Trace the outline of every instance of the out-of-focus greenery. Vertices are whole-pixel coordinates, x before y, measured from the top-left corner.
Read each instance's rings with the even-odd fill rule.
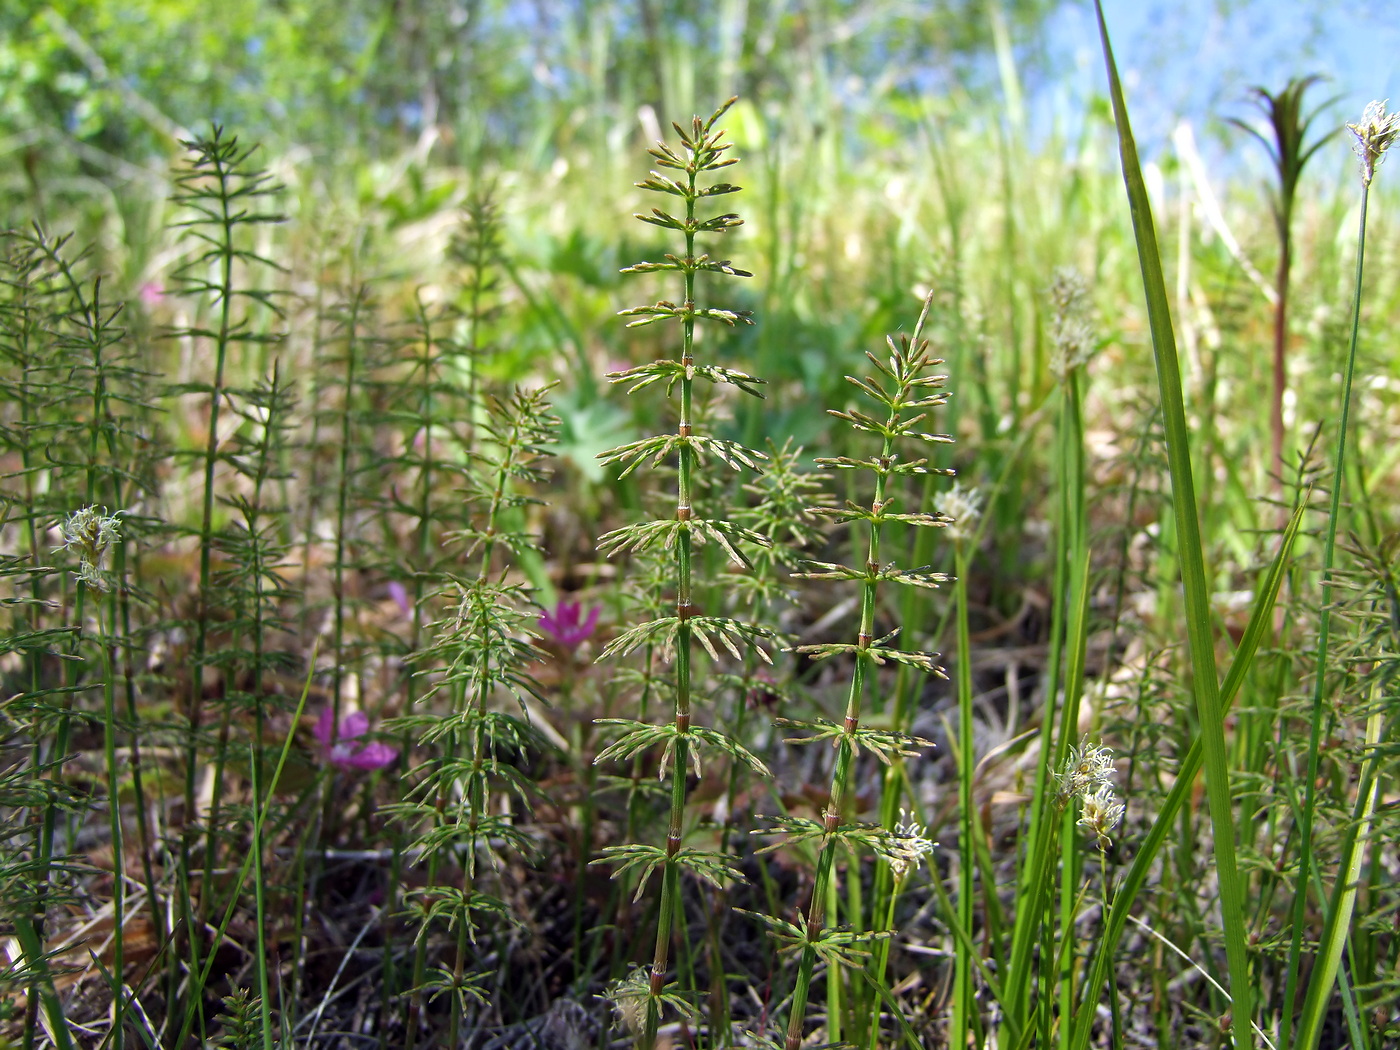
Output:
[[[216,4],[187,0],[14,0],[0,11],[0,132],[37,142],[80,144],[132,161],[169,150],[168,131],[215,119],[275,148],[293,143],[328,150],[355,147],[376,155],[437,124],[470,148],[509,155],[546,133],[571,137],[608,115],[650,103],[659,113],[689,112],[698,102],[737,93],[759,104],[810,95],[817,81],[830,101],[850,101],[874,85],[878,93],[933,79],[951,83],[968,76],[966,59],[989,48],[993,23],[980,0],[949,0],[927,5],[818,0],[798,4],[726,2],[697,4],[674,0],[541,0],[531,3],[496,0],[237,0]],[[1003,15],[1009,25],[1027,27],[1048,10],[1047,0],[1010,0]]]

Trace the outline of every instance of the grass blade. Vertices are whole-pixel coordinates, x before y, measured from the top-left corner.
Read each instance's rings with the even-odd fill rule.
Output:
[[[1235,831],[1203,548],[1189,450],[1189,440],[1175,339],[1150,204],[1109,39],[1100,0],[1095,3],[1120,149],[1120,155],[1142,273],[1159,384],[1186,610],[1186,626],[1194,695],[1199,719],[1229,975],[1229,987],[1233,1002],[1231,1023],[1237,1045],[1253,1045],[1249,1022],[1252,1017],[1242,889],[1235,858]]]

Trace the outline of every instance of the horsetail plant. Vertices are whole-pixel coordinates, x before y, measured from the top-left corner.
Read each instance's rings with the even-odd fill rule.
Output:
[[[774,642],[781,645],[796,640],[786,627],[787,615],[796,605],[791,576],[804,562],[804,551],[821,543],[824,523],[813,507],[830,475],[803,469],[803,449],[788,439],[780,446],[770,440],[764,473],[741,487],[753,503],[733,516],[745,526],[767,538],[768,544],[752,551],[750,572],[735,574],[724,582],[738,607],[749,609],[753,622],[774,624]],[[767,707],[782,708],[789,699],[784,683],[790,679],[790,668],[774,668],[763,652],[747,652],[740,672],[716,676],[716,683],[727,688],[731,700],[722,724],[733,739],[743,739],[751,717]],[[715,894],[722,905],[707,912],[707,944],[711,960],[710,1024],[717,1031],[730,1031],[732,1012],[721,948],[726,923],[730,920],[726,890]],[[729,763],[719,838],[721,849],[731,851],[748,836],[734,837],[735,816],[743,784],[743,763]]]
[[[64,547],[79,557],[68,658],[79,658],[84,641],[97,648],[95,688],[100,688],[113,870],[112,1043],[119,1049],[124,1045],[127,997],[124,982],[126,901],[124,836],[120,813],[121,777],[118,767],[116,696],[118,687],[118,652],[126,651],[125,667],[131,668],[130,643],[118,628],[130,611],[124,554],[130,535],[123,522],[149,482],[142,469],[147,460],[140,450],[152,447],[151,439],[140,431],[147,401],[147,374],[135,364],[136,349],[117,322],[126,304],[109,298],[102,276],[80,277],[78,262],[63,251],[67,238],[51,239],[39,234],[30,242],[42,252],[65,306],[53,315],[48,333],[64,373],[44,455],[57,470],[58,487],[78,487],[67,479],[81,479],[86,505],[64,517]],[[69,706],[93,668],[84,661],[65,661]],[[152,888],[149,839],[143,814],[141,828],[148,891]],[[56,754],[67,753],[67,716],[60,718]],[[139,771],[132,766],[138,804],[145,808]],[[46,825],[44,855],[49,856],[52,829]],[[93,631],[89,635],[86,602],[90,596]],[[134,726],[127,740],[136,755]],[[126,683],[129,707],[131,696],[129,675]]]
[[[655,1042],[664,1003],[684,1002],[667,984],[673,925],[684,916],[680,876],[687,873],[719,887],[739,877],[733,858],[724,853],[684,847],[688,771],[700,768],[700,748],[710,748],[767,776],[766,765],[721,730],[693,725],[692,705],[700,692],[693,662],[696,642],[714,661],[721,647],[737,660],[745,650],[767,656],[759,644],[763,629],[723,615],[704,615],[696,603],[693,563],[697,544],[715,542],[736,564],[747,565],[739,545],[768,543],[761,535],[728,520],[698,516],[694,505],[699,472],[712,457],[733,468],[757,470],[763,454],[728,440],[696,432],[696,381],[731,385],[758,397],[760,380],[725,367],[695,363],[696,321],[707,320],[730,326],[753,323],[747,312],[699,305],[696,280],[702,272],[745,277],[752,274],[695,251],[698,234],[721,234],[743,223],[733,212],[701,218],[697,206],[706,198],[735,192],[740,188],[724,181],[702,186],[701,177],[736,163],[716,124],[735,100],[731,99],[706,120],[696,116],[688,130],[675,123],[681,144],[679,150],[659,141],[649,152],[660,167],[637,187],[682,199],[685,213],[680,217],[657,208],[637,219],[684,236],[684,253],[627,267],[622,273],[677,273],[683,278],[683,299],[623,310],[633,328],[672,318],[681,323],[680,359],[662,359],[609,375],[612,382],[628,384],[631,392],[662,383],[668,394],[680,390],[677,432],[638,440],[600,454],[604,463],[621,465],[624,477],[649,460],[653,466],[674,455],[678,466],[675,518],[640,522],[603,535],[598,548],[611,555],[660,549],[674,552],[675,613],[630,627],[605,648],[599,659],[623,656],[651,646],[674,663],[674,721],[666,726],[629,719],[605,720],[622,728],[621,736],[596,757],[598,762],[635,757],[661,746],[661,777],[671,771],[671,803],[665,847],[635,843],[604,849],[603,860],[617,863],[614,877],[635,873],[640,897],[651,874],[661,871],[660,903],[654,951],[646,988],[640,1048],[650,1050]]]
[[[527,490],[542,479],[540,462],[554,442],[558,424],[545,389],[515,391],[509,398],[486,398],[477,452],[465,477],[467,502],[473,520],[454,537],[465,544],[465,557],[478,559],[475,573],[449,576],[447,591],[456,604],[437,625],[437,641],[420,656],[428,671],[442,666],[436,691],[448,694],[452,705],[447,715],[410,714],[395,721],[390,730],[417,733],[420,745],[442,747],[400,804],[388,808],[407,824],[425,828],[409,850],[427,863],[427,886],[407,896],[409,913],[420,925],[411,991],[408,1046],[414,1046],[422,1020],[424,994],[450,996],[449,1044],[456,1046],[469,1002],[487,1003],[486,974],[468,968],[480,916],[510,917],[506,903],[484,887],[477,870],[482,859],[494,862],[501,847],[523,856],[532,853],[531,843],[513,819],[510,807],[496,803],[502,788],[528,807],[535,793],[532,784],[505,755],[540,750],[542,740],[527,719],[491,707],[498,694],[521,702],[540,693],[527,667],[543,655],[534,643],[537,614],[529,587],[507,576],[511,560],[535,548],[524,511],[537,501]],[[456,935],[452,961],[428,969],[428,931],[440,922]],[[443,865],[454,860],[461,868],[457,885],[442,882]]]
[[[455,427],[471,415],[470,400],[464,398],[452,372],[462,348],[447,335],[453,313],[430,306],[421,287],[415,293],[410,337],[403,346],[406,368],[388,394],[391,415],[400,435],[398,454],[384,457],[377,469],[404,478],[403,489],[393,484],[380,498],[393,514],[406,520],[407,543],[384,569],[389,577],[388,592],[408,621],[405,630],[395,636],[387,655],[401,663],[404,682],[403,710],[413,712],[425,687],[423,676],[414,672],[413,661],[422,648],[428,623],[427,594],[441,584],[458,554],[440,544],[445,533],[461,522],[461,502],[446,482],[463,477],[467,456],[454,450]],[[403,891],[404,829],[401,821],[394,826],[394,851],[386,889],[390,898],[388,914],[397,912]],[[384,937],[384,1009],[386,1016],[401,990],[393,956],[394,938]],[[406,731],[401,737],[401,753],[409,754],[415,738]],[[386,542],[392,542],[394,529],[386,528]]]
[[[46,922],[55,905],[66,903],[62,874],[70,870],[55,853],[58,813],[68,808],[62,773],[69,756],[74,710],[85,690],[99,688],[107,787],[109,828],[116,872],[123,862],[116,714],[118,615],[126,600],[125,576],[109,552],[125,543],[117,517],[96,504],[119,506],[134,498],[144,460],[134,450],[147,440],[133,421],[144,401],[144,374],[132,364],[133,349],[117,321],[124,305],[107,297],[102,278],[79,275],[86,253],[68,253],[68,237],[52,238],[36,225],[34,231],[9,233],[0,298],[0,354],[19,374],[4,383],[19,416],[3,428],[3,443],[21,467],[5,480],[19,478],[23,491],[3,495],[4,517],[24,535],[0,564],[0,576],[11,577],[18,620],[6,648],[25,655],[22,687],[5,706],[26,723],[33,743],[25,771],[35,799],[31,860],[19,867],[3,866],[4,898],[21,902],[12,917],[31,994],[25,1018],[25,1043],[34,1042],[41,999],[52,1032],[55,1022],[52,975],[41,947],[51,935]],[[126,1004],[122,989],[124,888],[118,878],[113,889],[114,1040],[120,1044]],[[59,602],[49,599],[51,577],[66,585],[67,576],[56,572],[40,538],[53,522],[62,529],[62,547],[77,555],[71,611],[62,585]],[[59,657],[57,681],[45,682],[43,663],[48,656]],[[62,626],[49,627],[43,612],[50,607],[64,610]],[[138,800],[142,793],[132,738],[132,767]],[[83,656],[85,646],[97,648],[96,670]],[[142,820],[143,857],[149,859],[149,840]],[[81,492],[79,508],[68,501]]]
[[[251,232],[283,219],[264,206],[281,188],[252,159],[257,146],[245,147],[216,124],[208,135],[182,143],[193,154],[176,176],[172,203],[185,210],[186,216],[175,224],[192,244],[192,251],[174,275],[180,292],[210,309],[213,317],[172,332],[173,336],[212,350],[212,374],[208,379],[170,387],[168,395],[201,394],[208,397],[207,435],[202,453],[202,504],[196,532],[199,543],[199,583],[194,617],[185,755],[185,826],[180,843],[180,872],[188,874],[197,831],[196,789],[204,713],[205,672],[209,664],[209,635],[214,613],[214,560],[220,537],[216,519],[216,468],[227,459],[220,440],[220,419],[230,395],[225,376],[233,353],[239,348],[266,344],[278,338],[265,327],[266,316],[278,314],[273,292],[249,283],[251,275],[280,265],[246,245]],[[189,893],[179,895],[186,912],[179,917],[188,933],[191,973],[201,972],[198,930],[207,928],[214,895],[213,880],[205,879],[196,916],[189,912]],[[215,867],[217,836],[207,827],[203,868],[207,872]],[[202,1016],[202,988],[189,988],[187,1003]],[[178,962],[172,952],[172,992]],[[221,769],[226,758],[221,752],[216,761]]]
[[[457,303],[464,326],[464,352],[459,361],[469,370],[466,398],[469,405],[479,407],[482,372],[488,348],[485,337],[487,327],[502,312],[497,294],[500,282],[499,269],[504,260],[502,253],[502,222],[495,187],[488,185],[473,190],[464,207],[461,223],[449,246],[449,257],[462,268],[462,288]],[[469,424],[467,440],[470,446],[471,428]]]
[[[875,374],[847,380],[880,407],[875,416],[858,408],[829,411],[858,431],[880,438],[880,453],[864,460],[851,457],[818,458],[818,465],[834,469],[869,471],[875,478],[869,505],[847,501],[844,506],[817,508],[840,524],[851,523],[864,547],[865,563],[858,567],[814,561],[802,575],[812,579],[851,581],[860,586],[860,620],[856,642],[799,646],[796,651],[818,659],[846,657],[854,660],[843,723],[783,720],[779,723],[806,733],[796,743],[830,742],[838,749],[828,799],[820,820],[788,817],[778,822],[776,829],[787,833],[787,842],[814,842],[820,849],[809,907],[796,924],[768,917],[767,924],[801,954],[786,1038],[786,1050],[795,1050],[802,1043],[807,1004],[817,958],[827,963],[829,994],[835,992],[842,967],[864,967],[856,936],[847,928],[827,926],[828,900],[835,900],[834,867],[838,847],[854,854],[883,852],[888,864],[895,855],[888,848],[892,832],[848,819],[848,798],[856,756],[863,747],[885,764],[895,757],[915,757],[928,742],[900,733],[861,727],[861,712],[866,693],[874,686],[875,669],[891,661],[941,676],[936,654],[902,649],[891,644],[901,629],[877,634],[876,618],[880,583],[932,588],[948,581],[950,577],[927,566],[904,569],[882,562],[882,542],[887,524],[919,528],[948,526],[949,520],[939,513],[899,512],[897,483],[912,476],[952,471],[930,466],[927,457],[906,455],[901,449],[910,442],[920,445],[951,442],[951,437],[922,430],[930,411],[947,403],[946,376],[931,371],[943,362],[933,358],[923,332],[932,297],[926,300],[912,335],[886,339],[891,353],[886,362],[867,352]],[[840,1042],[839,1012],[828,1010],[827,1041]]]
[[[338,367],[339,401],[330,412],[340,433],[337,440],[331,626],[331,697],[332,723],[340,725],[347,677],[353,667],[358,671],[358,662],[347,659],[347,624],[351,611],[346,579],[355,568],[356,511],[361,510],[363,482],[367,474],[365,443],[370,379],[382,367],[385,354],[384,340],[376,336],[378,309],[368,285],[361,282],[349,290],[335,314],[340,330],[341,353],[319,362]],[[334,795],[328,790],[325,801],[327,816],[333,812]]]

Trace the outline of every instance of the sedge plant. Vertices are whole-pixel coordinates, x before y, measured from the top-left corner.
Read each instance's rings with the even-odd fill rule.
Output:
[[[1313,832],[1324,702],[1331,663],[1329,654],[1334,565],[1348,447],[1348,432],[1356,367],[1365,258],[1367,210],[1372,182],[1385,155],[1400,132],[1400,114],[1387,112],[1384,102],[1371,102],[1358,123],[1347,125],[1359,160],[1362,185],[1348,351],[1344,370],[1334,464],[1323,549],[1321,606],[1310,719],[1305,794],[1299,819],[1299,872],[1295,892],[1292,933],[1284,1005],[1284,1040],[1290,1031],[1292,993],[1298,986],[1304,913],[1310,888],[1308,873],[1310,863],[1315,864]],[[1356,830],[1349,835],[1344,864],[1326,915],[1323,934],[1293,1046],[1301,1050],[1311,1050],[1318,1045],[1323,1018],[1339,968],[1355,896],[1348,883],[1354,876]],[[1360,792],[1355,825],[1363,841],[1373,805],[1364,789]],[[1379,728],[1379,722],[1368,722],[1368,736]]]
[[[1235,1047],[1255,1046],[1253,1005],[1245,921],[1244,891],[1236,857],[1235,825],[1223,715],[1231,694],[1222,685],[1218,676],[1203,540],[1199,518],[1179,360],[1152,211],[1101,4],[1096,0],[1096,11],[1118,141],[1120,159],[1138,253],[1156,369],[1171,486],[1178,559],[1182,578],[1186,637],[1208,801],[1231,998],[1228,1026]],[[1236,669],[1246,669],[1254,653],[1239,650],[1224,684],[1229,688]],[[1256,598],[1255,613],[1264,602]]]
[[[1088,634],[1089,584],[1089,548],[1085,481],[1084,398],[1084,367],[1093,349],[1094,338],[1086,310],[1087,290],[1081,277],[1071,271],[1060,271],[1052,281],[1051,370],[1059,381],[1060,411],[1056,453],[1056,540],[1053,555],[1052,604],[1045,712],[1042,716],[1027,834],[1029,844],[1017,884],[1016,911],[1011,933],[1004,1008],[1007,1026],[1014,1040],[1030,1028],[1032,952],[1046,935],[1045,903],[1057,856],[1061,862],[1060,928],[1063,936],[1070,937],[1077,885],[1076,834],[1064,807],[1053,806],[1052,778],[1066,765],[1077,730]],[[1073,994],[1071,953],[1062,951],[1059,971],[1053,978],[1044,970],[1052,961],[1042,956],[1041,993],[1057,988],[1061,1016],[1068,1015]],[[1041,1038],[1048,1038],[1049,1009],[1043,1004],[1037,1015],[1042,1023]],[[1056,705],[1062,694],[1064,700],[1056,718]],[[1062,1026],[1060,1043],[1068,1036]]]

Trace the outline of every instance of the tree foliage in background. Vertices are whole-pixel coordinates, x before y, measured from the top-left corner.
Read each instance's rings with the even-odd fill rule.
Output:
[[[0,129],[32,171],[76,151],[79,162],[95,163],[94,150],[132,163],[173,152],[172,130],[219,121],[276,148],[293,143],[330,150],[350,146],[382,154],[436,126],[469,148],[512,151],[546,128],[572,127],[597,112],[626,112],[646,103],[664,114],[737,91],[756,103],[786,99],[812,78],[836,82],[852,76],[887,87],[965,81],[992,40],[992,11],[986,0],[945,0],[921,6],[866,0],[692,4],[678,0],[235,0],[215,5],[188,0],[14,0],[0,8]],[[1030,25],[1049,12],[1050,0],[1005,0],[1003,14],[1013,27]]]

